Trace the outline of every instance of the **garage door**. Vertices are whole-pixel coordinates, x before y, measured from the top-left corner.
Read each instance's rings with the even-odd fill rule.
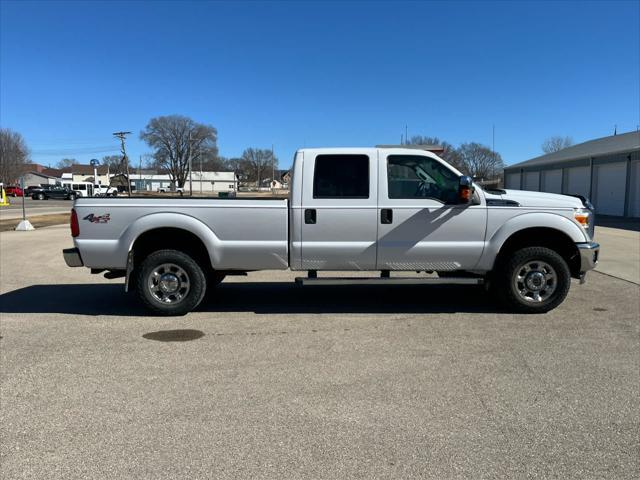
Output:
[[[506,188],[511,189],[520,189],[520,173],[508,173],[506,176]]]
[[[640,217],[640,161],[632,161],[630,164],[630,185],[629,206],[628,215],[632,217]]]
[[[594,195],[596,212],[600,214],[619,216],[624,215],[624,208],[626,184],[626,162],[619,162],[605,165],[599,165],[594,167],[594,175],[596,179],[596,190]]]
[[[531,191],[539,191],[539,182],[540,176],[539,172],[525,172],[524,177],[524,190]]]
[[[587,167],[576,167],[567,169],[566,173],[567,175],[567,187],[566,194],[578,194],[589,198],[589,187],[590,167],[586,166]]]
[[[542,186],[542,190],[546,192],[553,193],[562,194],[562,172],[561,168],[556,170],[549,170],[543,172]]]

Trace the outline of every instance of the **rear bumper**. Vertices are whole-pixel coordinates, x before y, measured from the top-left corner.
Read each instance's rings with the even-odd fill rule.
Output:
[[[580,243],[576,244],[580,254],[580,272],[584,273],[590,270],[594,269],[598,262],[599,256],[600,245],[594,241],[589,243]]]
[[[83,262],[81,258],[79,250],[76,248],[63,249],[63,256],[66,264],[70,267],[79,267],[84,266]]]

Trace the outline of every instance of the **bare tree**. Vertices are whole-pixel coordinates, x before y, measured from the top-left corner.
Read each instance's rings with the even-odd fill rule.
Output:
[[[571,137],[565,136],[566,137],[558,136],[552,136],[547,139],[542,143],[541,148],[544,153],[547,154],[559,151],[568,147],[572,145],[573,141]]]
[[[26,163],[29,156],[29,151],[25,141],[21,134],[5,128],[0,129],[0,181],[6,184],[13,184],[23,172]]]
[[[152,118],[139,136],[154,150],[155,166],[166,169],[172,182],[178,187],[183,188],[187,179],[190,160],[194,170],[199,167],[199,159],[217,157],[217,130],[212,126],[198,123],[187,117],[179,115],[171,115]]]
[[[238,157],[235,157],[226,159],[228,158],[223,159],[223,170],[235,172],[237,177],[242,180],[246,180],[249,175],[247,168],[247,162],[243,161],[243,159]]]
[[[256,181],[259,188],[262,179],[270,175],[272,167],[276,169],[278,168],[278,159],[272,156],[271,150],[267,149],[248,148],[244,150],[239,163],[239,169],[245,172],[248,181]],[[268,175],[264,175],[265,170],[269,172]]]
[[[464,171],[473,177],[479,179],[491,179],[499,176],[504,168],[504,163],[501,157],[498,153],[492,151],[489,147],[473,142],[461,144],[458,150],[464,166]]]
[[[57,162],[56,166],[60,169],[71,167],[72,165],[76,164],[76,159],[70,158],[63,158]]]
[[[104,156],[101,161],[100,164],[107,167],[111,173],[116,173],[120,167],[123,158],[119,155],[110,155],[108,156]]]
[[[433,137],[417,135],[410,138],[408,142],[409,145],[437,145],[443,147],[443,152],[438,154],[439,156],[459,170],[463,171],[465,174],[464,168],[465,166],[457,149],[447,141],[441,140],[437,137]]]

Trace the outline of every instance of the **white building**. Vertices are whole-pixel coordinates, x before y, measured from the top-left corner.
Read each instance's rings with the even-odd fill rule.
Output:
[[[208,172],[192,171],[191,179],[193,182],[193,193],[220,192],[235,192],[238,188],[238,180],[234,172]],[[188,177],[184,187],[185,191],[190,189],[189,177]]]
[[[632,217],[640,217],[640,132],[630,132],[593,140],[569,147],[559,151],[506,167],[504,171],[506,188],[566,194],[578,194],[590,199],[598,214]]]
[[[193,171],[191,177],[193,184],[193,193],[213,194],[212,193],[237,191],[238,184],[238,180],[234,172],[223,172]],[[164,174],[140,172],[141,173],[132,173],[130,179],[133,187],[138,191],[145,191],[156,192],[161,189],[170,189],[172,185],[169,174]],[[190,191],[189,175],[184,186],[184,191]]]

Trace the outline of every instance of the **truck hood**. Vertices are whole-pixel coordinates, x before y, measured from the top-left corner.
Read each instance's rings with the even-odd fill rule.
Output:
[[[520,206],[527,207],[544,207],[567,208],[584,208],[583,201],[579,198],[567,195],[540,192],[516,190],[503,190],[505,194],[497,194],[485,192],[487,199],[498,199],[508,201],[516,201]]]

